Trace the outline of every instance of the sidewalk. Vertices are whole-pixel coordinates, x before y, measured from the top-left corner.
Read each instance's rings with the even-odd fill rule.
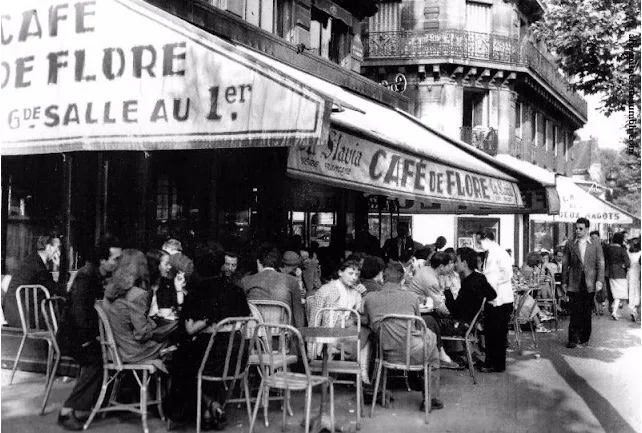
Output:
[[[642,332],[639,326],[623,319],[617,322],[604,317],[593,320],[594,331],[590,348],[565,349],[567,322],[561,322],[559,333],[537,334],[540,358],[532,349],[520,357],[513,349],[509,351],[508,370],[503,374],[477,374],[478,384],[474,386],[467,371],[442,370],[441,398],[446,408],[430,413],[430,425],[425,425],[419,407],[421,396],[419,392],[407,392],[402,386],[392,390],[395,400],[386,410],[378,405],[372,419],[367,406],[361,429],[363,433],[406,432],[492,433],[563,432],[600,433],[642,433],[640,407],[642,392],[640,388],[642,351],[640,347]],[[74,383],[58,379],[54,386],[46,415],[37,416],[44,387],[44,375],[18,372],[12,386],[8,386],[10,370],[1,370],[2,426],[3,433],[38,433],[63,431],[56,426],[57,412]],[[97,419],[89,429],[95,432],[141,433],[140,421],[134,416],[127,414],[109,414],[105,420]],[[339,425],[349,425],[348,431],[355,431],[354,413],[355,401],[352,388],[338,385],[335,406]],[[245,407],[228,406],[229,432],[248,432],[248,423]],[[270,406],[270,427],[266,428],[259,412],[255,433],[281,432],[281,416],[278,401]],[[303,415],[303,393],[293,393],[294,417],[288,418],[287,432],[303,432],[299,424]],[[165,424],[152,415],[149,421],[150,432],[165,432]],[[318,397],[312,404],[318,409]],[[195,426],[183,431],[195,431]],[[531,347],[528,338],[525,347]]]

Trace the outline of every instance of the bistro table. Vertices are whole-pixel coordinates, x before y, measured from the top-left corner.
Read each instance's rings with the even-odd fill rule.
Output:
[[[329,358],[328,345],[336,345],[342,343],[356,341],[358,340],[358,334],[355,329],[351,329],[324,327],[305,327],[300,329],[301,334],[306,341],[310,343],[314,343],[323,344],[322,353],[322,375],[328,378],[328,362]],[[328,391],[327,384],[322,386],[322,395],[319,413],[311,422],[311,427],[310,431],[313,433],[318,433],[324,430],[328,430],[332,431],[329,417],[325,413],[325,407]],[[335,427],[334,431],[347,431],[342,428],[336,429]]]

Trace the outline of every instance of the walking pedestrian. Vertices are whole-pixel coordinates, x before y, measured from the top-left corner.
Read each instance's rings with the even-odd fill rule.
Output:
[[[641,279],[641,266],[640,262],[641,258],[641,243],[639,237],[631,240],[629,253],[630,265],[627,277],[628,281],[629,299],[629,307],[634,310],[631,314],[633,320],[639,322],[640,320]]]
[[[611,244],[606,249],[605,263],[613,298],[611,316],[613,320],[618,320],[619,316],[620,301],[628,299],[628,287],[627,272],[630,265],[630,260],[624,244],[624,232],[619,232],[614,234]]]
[[[597,242],[590,239],[588,230],[590,226],[589,220],[585,218],[580,218],[576,221],[575,228],[576,236],[574,240],[567,243],[564,253],[562,272],[563,289],[569,294],[571,314],[568,335],[568,348],[574,348],[589,341],[591,333],[591,317],[595,292],[603,289],[604,281],[605,263],[601,245]]]

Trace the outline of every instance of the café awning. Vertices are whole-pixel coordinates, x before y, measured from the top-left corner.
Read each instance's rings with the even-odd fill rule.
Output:
[[[283,64],[266,56],[255,53],[262,61],[307,84],[333,101],[329,140],[316,146],[297,146],[289,148],[288,173],[293,176],[400,200],[400,211],[408,213],[525,213],[530,211],[532,203],[536,203],[541,211],[548,211],[544,187],[539,180],[514,170],[471,146],[435,131],[408,113],[380,104],[328,82]],[[543,200],[532,200],[533,191],[545,196]],[[525,205],[523,196],[530,202]]]
[[[557,176],[557,189],[561,202],[559,215],[531,215],[531,220],[541,222],[555,222],[574,223],[578,218],[583,217],[588,219],[591,224],[601,223],[606,224],[629,225],[635,222],[639,224],[640,219],[636,217],[612,204],[593,195],[583,189],[569,178],[564,176]]]
[[[248,54],[229,43],[140,0],[101,0],[73,3],[62,3],[51,0],[22,0],[3,4],[2,21],[2,64],[0,70],[0,133],[2,155],[51,153],[71,151],[197,149],[228,147],[308,145],[327,140],[331,104],[317,91]]]

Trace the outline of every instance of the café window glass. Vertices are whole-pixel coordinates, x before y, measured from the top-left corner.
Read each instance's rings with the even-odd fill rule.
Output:
[[[472,248],[477,251],[482,251],[481,245],[476,233],[482,230],[489,229],[493,231],[495,235],[495,239],[499,244],[500,240],[500,220],[497,218],[486,218],[462,217],[457,219],[457,229],[456,244],[457,248],[468,247]]]

